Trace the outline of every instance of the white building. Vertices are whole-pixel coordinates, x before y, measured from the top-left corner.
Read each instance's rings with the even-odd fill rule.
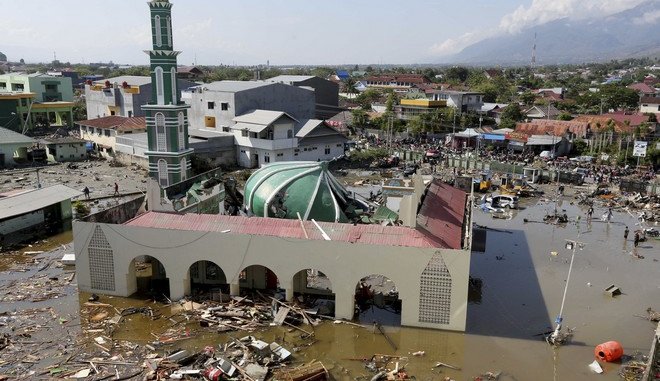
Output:
[[[233,132],[237,153],[237,162],[239,166],[251,168],[278,161],[304,161],[330,160],[344,155],[344,144],[348,139],[336,130],[320,120],[310,119],[302,123],[285,112],[264,110],[255,110],[234,118],[235,124],[230,128]]]
[[[115,115],[82,121],[75,122],[79,127],[80,137],[87,141],[93,142],[97,151],[104,156],[113,156],[116,150],[117,138],[136,133],[142,133],[146,132],[146,124],[145,117],[124,117]]]
[[[256,109],[265,110],[282,111],[299,120],[314,118],[316,107],[315,93],[313,90],[281,83],[270,83],[258,81],[220,81],[194,87],[182,95],[182,100],[191,106],[188,114],[190,129],[211,130],[229,132],[234,123],[234,118]]]
[[[426,90],[427,99],[434,101],[446,101],[448,107],[456,108],[463,112],[473,111],[480,112],[483,105],[483,94],[475,92],[454,91],[448,90],[433,90]]]
[[[28,155],[28,148],[33,145],[34,140],[31,138],[0,126],[0,168],[15,166],[15,164],[27,161]]]

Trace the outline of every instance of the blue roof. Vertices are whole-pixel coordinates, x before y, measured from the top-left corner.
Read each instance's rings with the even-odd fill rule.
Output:
[[[351,76],[350,75],[347,70],[338,70],[337,69],[336,74],[339,78],[343,80],[343,79],[347,79]]]
[[[482,139],[489,140],[500,141],[504,141],[505,139],[505,135],[495,134],[483,134],[482,137]]]

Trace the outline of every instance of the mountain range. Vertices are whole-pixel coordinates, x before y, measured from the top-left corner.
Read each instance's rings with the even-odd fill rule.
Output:
[[[612,15],[596,18],[577,20],[566,18],[559,19],[524,29],[519,33],[488,38],[468,46],[458,53],[444,60],[447,63],[502,65],[530,64],[532,54],[532,47],[536,36],[536,64],[552,64],[594,62],[637,57],[660,55],[660,0],[649,0],[635,7]]]

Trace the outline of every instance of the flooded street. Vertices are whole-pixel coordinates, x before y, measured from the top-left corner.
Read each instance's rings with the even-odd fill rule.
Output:
[[[369,380],[373,375],[359,360],[376,354],[401,355],[400,364],[419,380],[442,380],[447,376],[460,380],[468,380],[487,372],[502,372],[500,380],[617,380],[620,364],[604,364],[604,375],[593,374],[587,367],[594,359],[594,347],[606,341],[617,340],[623,345],[626,354],[647,353],[655,324],[641,318],[648,307],[660,310],[660,252],[657,241],[641,242],[636,251],[641,258],[634,258],[632,236],[625,242],[622,234],[626,225],[634,232],[636,219],[624,211],[615,211],[613,221],[608,224],[595,219],[605,211],[597,206],[592,223],[587,223],[584,210],[570,203],[573,190],[569,189],[559,210],[572,220],[581,215],[581,222],[555,226],[537,222],[546,214],[554,211],[554,203],[525,198],[511,220],[495,219],[475,207],[474,222],[496,230],[488,230],[486,253],[472,253],[471,276],[473,280],[467,314],[467,331],[459,333],[391,326],[392,314],[375,309],[361,316],[364,328],[327,321],[316,327],[313,340],[302,339],[299,331],[284,327],[263,328],[251,334],[265,341],[276,341],[293,352],[295,364],[307,363],[315,359],[322,361],[336,380]],[[37,374],[49,365],[60,363],[72,354],[72,346],[79,345],[79,350],[97,351],[92,338],[104,333],[87,333],[91,313],[84,304],[90,295],[77,293],[71,268],[63,268],[57,264],[64,252],[71,252],[71,234],[51,238],[45,243],[2,257],[0,281],[4,294],[0,306],[4,318],[26,310],[43,309],[32,318],[28,313],[24,319],[8,320],[2,329],[40,324],[28,341],[47,345],[36,345],[33,352],[36,360],[11,369],[11,358],[2,358],[0,373],[34,370]],[[207,345],[216,346],[249,334],[245,332],[217,333],[192,321],[187,323],[180,318],[181,305],[167,306],[139,299],[102,297],[99,302],[112,304],[116,309],[149,306],[161,317],[155,320],[139,313],[126,316],[111,335],[114,341],[126,340],[143,345],[153,342],[157,336],[172,328],[191,337],[155,349],[161,353],[178,347],[200,352]],[[564,310],[564,328],[576,329],[569,345],[553,348],[539,335],[551,331],[560,307],[572,252],[564,247],[566,239],[584,242],[584,249],[577,250]],[[44,282],[43,276],[61,284],[53,290],[64,294],[42,301],[31,302],[45,289],[29,289]],[[396,350],[369,323],[375,319],[381,321]],[[622,294],[612,298],[603,290],[612,284],[620,287]],[[439,362],[462,368],[458,370],[434,366]],[[42,254],[26,255],[20,252],[50,250]],[[425,351],[425,356],[412,356],[416,351]]]

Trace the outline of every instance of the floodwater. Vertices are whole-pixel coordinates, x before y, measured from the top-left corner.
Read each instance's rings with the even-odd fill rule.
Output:
[[[621,342],[626,354],[647,353],[656,325],[634,315],[644,315],[648,306],[660,311],[660,241],[641,242],[635,252],[644,259],[633,257],[632,233],[625,243],[622,235],[626,224],[634,232],[636,219],[627,213],[615,211],[613,221],[609,224],[594,220],[590,225],[585,220],[585,211],[570,203],[571,190],[567,188],[567,196],[559,209],[573,220],[579,215],[582,222],[557,226],[534,222],[554,211],[554,203],[533,199],[523,200],[523,209],[515,212],[511,220],[495,219],[477,209],[473,210],[475,222],[501,231],[488,230],[486,253],[472,253],[471,277],[481,280],[471,291],[466,333],[388,326],[384,328],[395,345],[395,350],[382,335],[372,329],[326,322],[315,328],[315,342],[309,347],[299,331],[281,327],[266,328],[251,334],[267,341],[274,340],[293,351],[296,364],[318,359],[326,365],[336,380],[368,380],[373,376],[358,359],[380,354],[404,356],[399,362],[418,380],[442,380],[447,376],[457,380],[470,380],[486,371],[503,372],[499,380],[617,380],[620,364],[601,364],[606,372],[601,375],[593,374],[587,367],[594,359],[594,346],[613,339]],[[229,340],[228,336],[241,337],[249,334],[244,332],[220,334],[191,322],[176,324],[182,319],[175,308],[137,299],[101,297],[101,302],[110,303],[118,308],[150,306],[163,315],[155,322],[140,314],[128,316],[114,332],[114,340],[129,340],[141,344],[153,341],[155,336],[173,327],[181,332],[189,331],[192,337],[158,350],[181,348],[201,351],[205,346],[223,344]],[[584,247],[576,252],[564,309],[564,328],[575,328],[573,339],[566,345],[554,349],[537,335],[551,330],[560,307],[572,252],[564,247],[566,239],[584,242]],[[73,293],[67,300],[74,313],[83,305],[89,295]],[[612,298],[603,291],[611,284],[619,286],[623,294]],[[386,314],[375,309],[362,323],[381,317],[384,324],[388,321]],[[460,371],[434,366],[438,361],[458,367]],[[605,210],[597,205],[594,216],[600,216]],[[425,351],[425,356],[412,356],[416,351]],[[86,318],[81,318],[82,328],[86,328]]]

